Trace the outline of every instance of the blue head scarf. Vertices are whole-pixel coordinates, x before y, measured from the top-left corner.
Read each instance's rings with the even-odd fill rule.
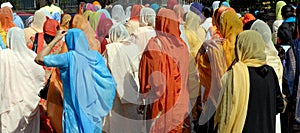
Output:
[[[106,66],[103,58],[97,51],[91,50],[89,48],[88,42],[84,33],[79,29],[74,28],[69,30],[66,36],[66,42],[70,55],[69,69],[70,73],[70,83],[71,93],[75,93],[75,97],[72,97],[72,101],[79,119],[80,119],[83,128],[83,132],[95,132],[95,129],[102,130],[102,120],[109,112],[112,108],[116,90],[116,84],[111,74]]]
[[[154,3],[155,4],[151,4],[150,8],[152,8],[156,13],[157,11],[160,7],[158,4]]]
[[[204,7],[203,5],[198,2],[193,2],[190,8],[191,11],[195,13],[199,16],[200,16],[201,19],[204,19],[204,17],[202,13],[202,11]]]
[[[225,1],[221,3],[221,6],[230,7],[230,4],[226,1]]]

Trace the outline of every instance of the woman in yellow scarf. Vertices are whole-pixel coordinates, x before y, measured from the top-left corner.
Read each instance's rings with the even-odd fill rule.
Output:
[[[263,132],[275,132],[275,115],[283,110],[283,102],[276,73],[270,66],[266,65],[265,43],[261,35],[257,31],[249,30],[239,33],[236,48],[237,63],[234,64],[228,72],[226,72],[222,79],[222,93],[220,102],[215,117],[215,121],[218,126],[217,132],[224,133],[256,132],[254,133]]]

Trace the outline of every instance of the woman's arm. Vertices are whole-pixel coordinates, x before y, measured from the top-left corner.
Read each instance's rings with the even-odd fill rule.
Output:
[[[55,37],[38,55],[37,55],[35,59],[35,62],[40,65],[44,65],[42,66],[46,65],[44,63],[44,58],[43,60],[44,56],[50,55],[49,54],[51,50],[57,43],[59,41],[67,34],[67,32],[63,30],[59,30],[59,32],[58,30]]]

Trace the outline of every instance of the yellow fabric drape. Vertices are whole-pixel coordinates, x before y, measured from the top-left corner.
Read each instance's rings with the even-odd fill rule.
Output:
[[[202,45],[205,39],[206,33],[204,29],[200,26],[201,18],[196,14],[192,12],[189,12],[186,17],[186,21],[184,25],[184,29],[186,34],[186,37],[190,46],[190,51],[191,55],[195,58],[198,51]]]
[[[223,38],[227,39],[221,44],[223,45],[224,55],[226,59],[227,68],[228,67],[229,67],[235,58],[235,54],[234,49],[236,40],[236,36],[241,32],[243,31],[243,24],[236,14],[236,13],[230,10],[223,12],[220,18],[220,32],[223,37]]]
[[[281,10],[284,5],[285,5],[287,4],[283,1],[278,1],[276,4],[276,20],[282,20]]]
[[[82,15],[88,20],[89,20],[89,16],[93,13],[91,10],[86,10]]]
[[[265,43],[263,39],[259,33],[250,29],[249,31],[245,31],[239,34],[237,42],[237,48],[236,46],[237,55],[239,60],[236,64],[232,66],[232,69],[225,73],[224,77],[222,78],[223,88],[222,86],[223,95],[215,116],[215,123],[218,124],[218,132],[223,133],[239,133],[243,131],[243,129],[247,114],[249,97],[250,87],[250,81],[248,69],[248,66],[253,67],[259,67],[266,64],[266,60],[265,47]]]

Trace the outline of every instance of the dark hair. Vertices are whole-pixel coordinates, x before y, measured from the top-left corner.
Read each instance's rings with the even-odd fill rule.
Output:
[[[286,5],[284,6],[283,6],[281,10],[281,14],[284,19],[286,19],[290,17],[293,17],[294,15],[294,8],[290,5]]]
[[[252,20],[250,21],[245,24],[244,23],[243,30],[250,30],[250,29],[252,25],[256,20]]]
[[[205,17],[207,18],[212,17],[212,8],[208,7],[205,6],[202,11],[203,12]]]
[[[55,36],[47,35],[49,34],[44,33],[44,39],[47,44],[48,44],[53,40]]]

